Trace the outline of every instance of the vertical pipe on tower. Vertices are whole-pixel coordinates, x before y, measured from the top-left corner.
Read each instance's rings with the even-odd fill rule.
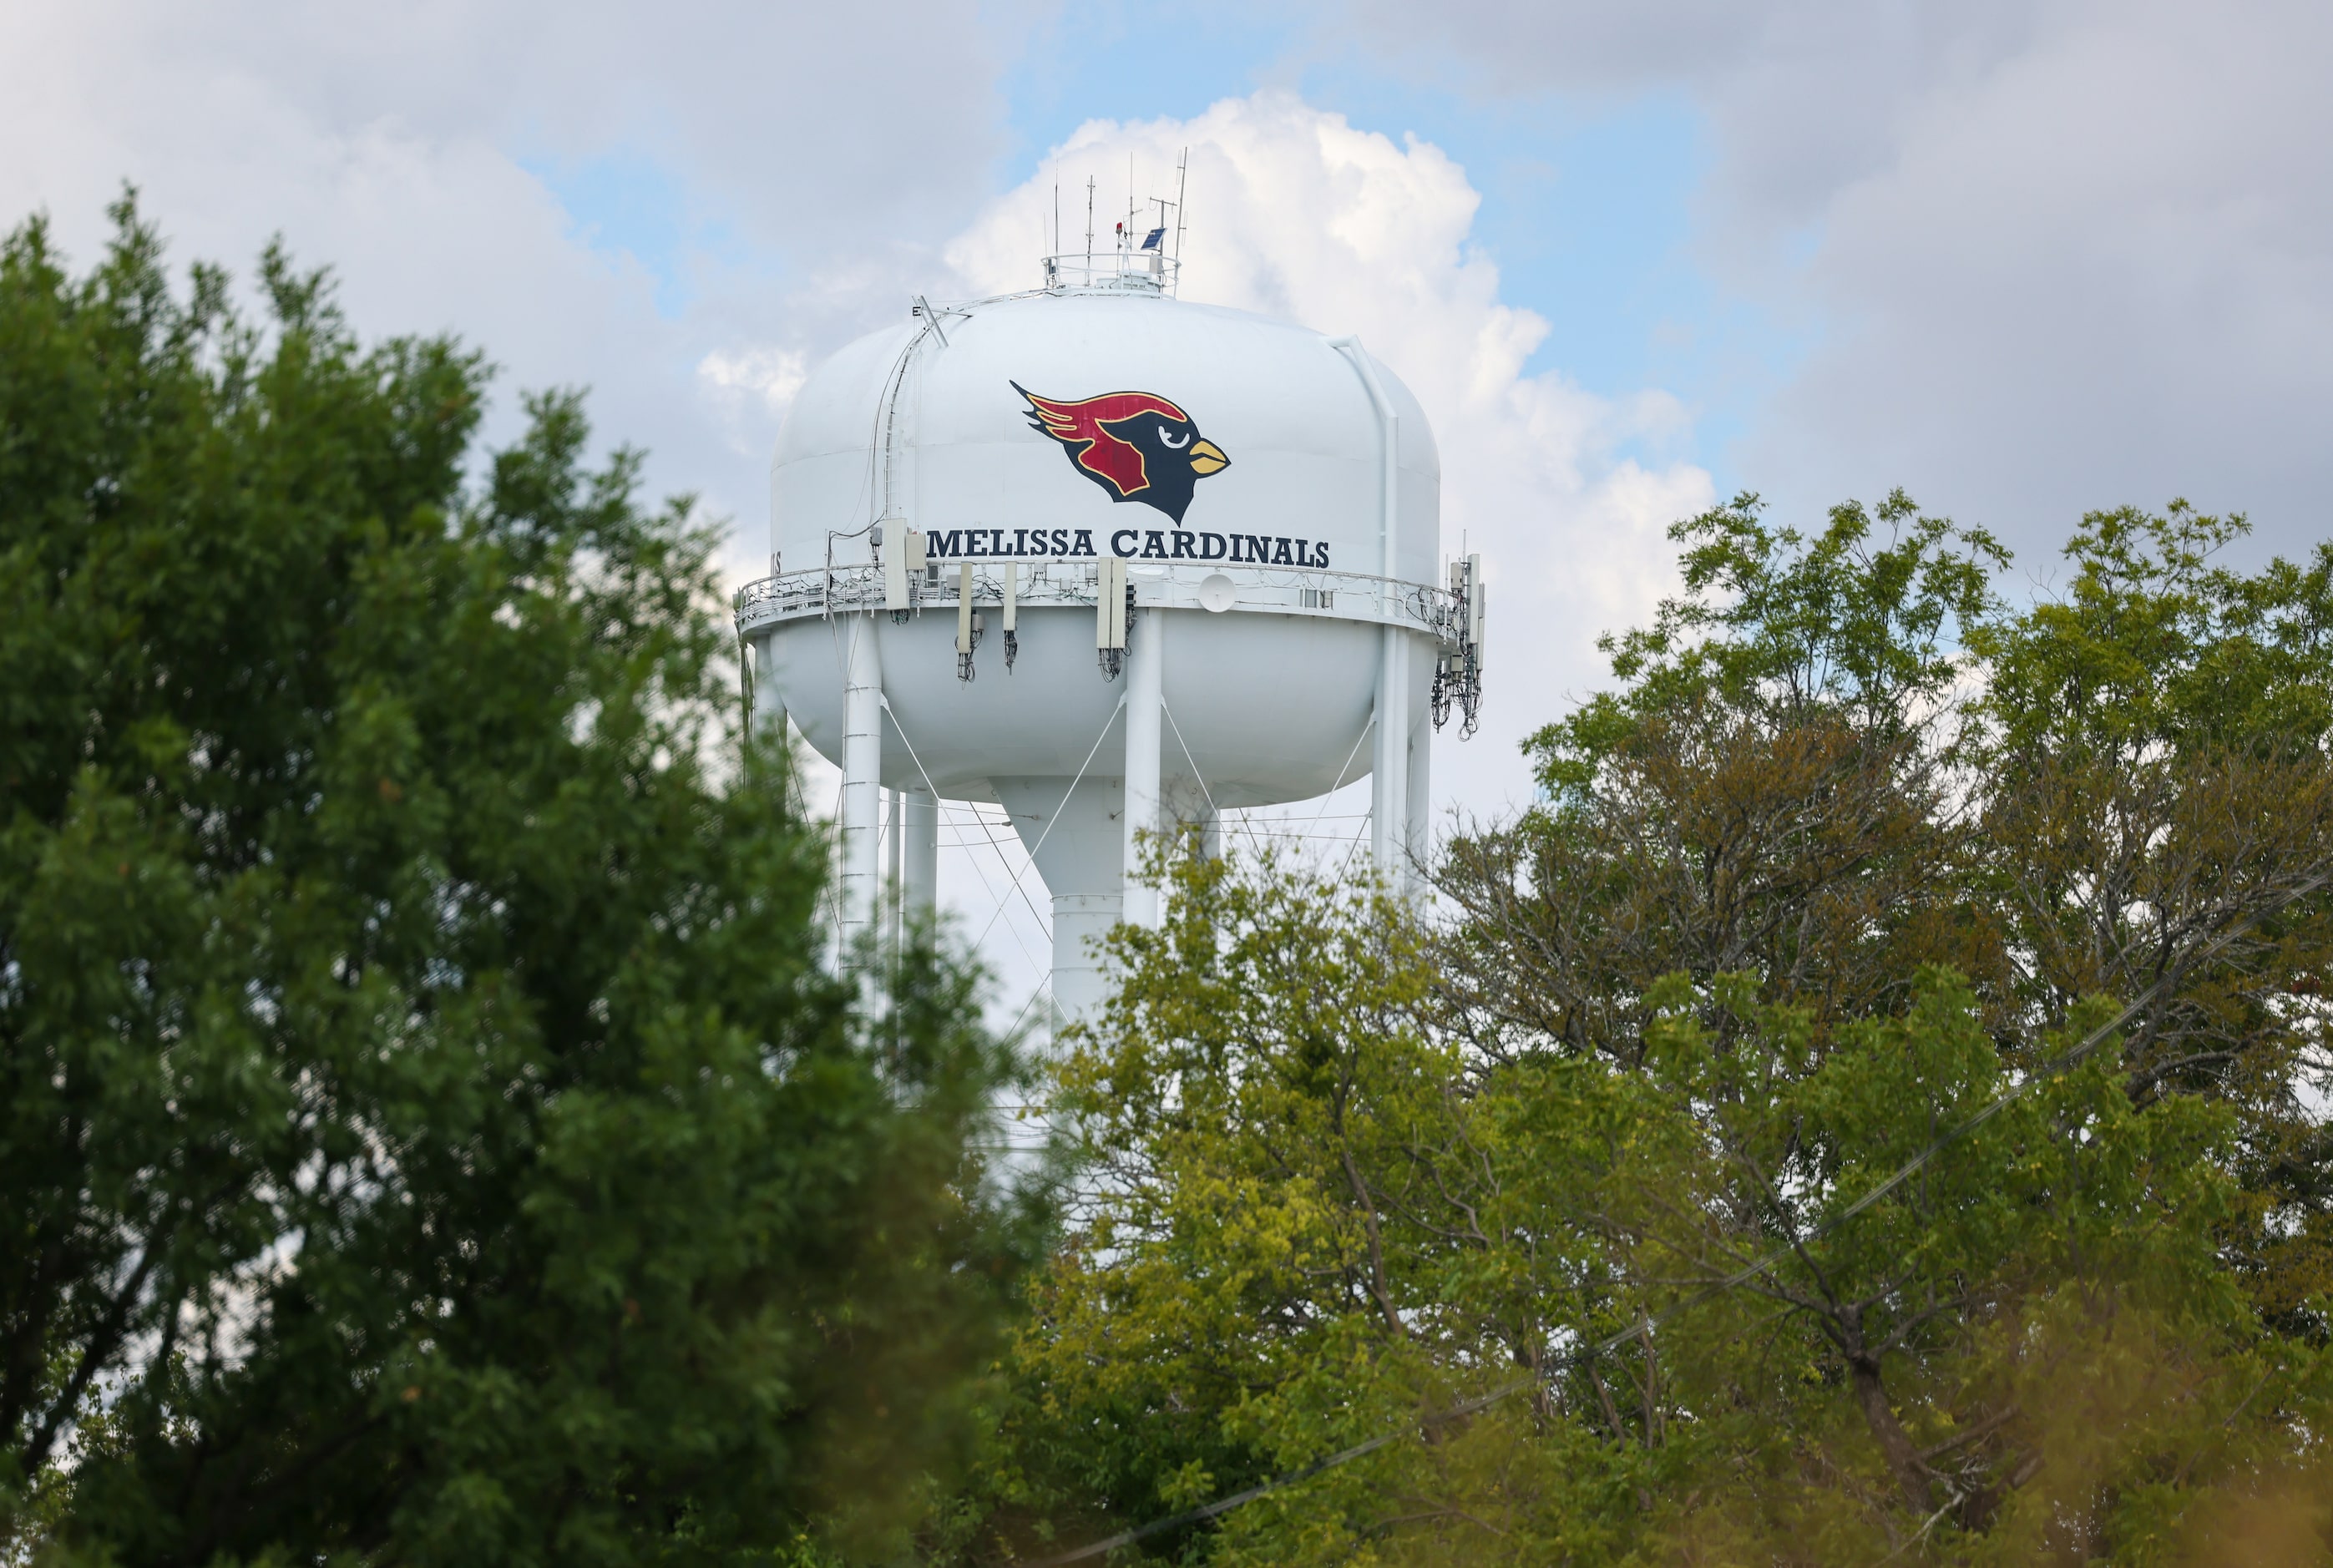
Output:
[[[936,866],[938,802],[930,789],[913,785],[905,792],[905,837],[903,890],[905,923],[910,931],[930,919],[936,905]]]
[[[888,872],[881,892],[884,940],[896,952],[905,930],[904,909],[904,792],[898,790],[884,791],[888,828]]]
[[[1406,862],[1414,879],[1416,867],[1429,861],[1432,842],[1430,796],[1432,726],[1429,704],[1416,700],[1415,694],[1409,706],[1411,722],[1406,741],[1407,755],[1404,774],[1406,799],[1405,844]]]
[[[1407,765],[1412,718],[1406,634],[1391,618],[1399,612],[1398,555],[1398,417],[1357,336],[1330,339],[1331,345],[1349,357],[1361,379],[1379,422],[1381,441],[1381,592],[1387,620],[1382,628],[1372,752],[1371,846],[1379,871],[1397,886],[1407,883],[1410,859]]]
[[[844,963],[853,962],[857,944],[875,923],[879,905],[878,848],[881,740],[882,676],[875,618],[868,613],[850,616],[846,669],[841,818],[840,922]]]
[[[1140,864],[1139,833],[1157,831],[1160,821],[1160,717],[1163,697],[1165,611],[1156,607],[1142,611],[1138,635],[1134,639],[1128,660],[1128,711],[1125,745],[1123,897],[1123,920],[1131,925],[1154,928],[1157,924],[1158,890],[1136,880]]]
[[[1406,884],[1408,867],[1408,773],[1410,714],[1406,640],[1396,626],[1382,627],[1377,705],[1377,726],[1373,736],[1372,853],[1380,871],[1396,886]]]

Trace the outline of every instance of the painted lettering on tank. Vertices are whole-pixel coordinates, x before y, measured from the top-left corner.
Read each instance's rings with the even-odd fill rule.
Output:
[[[1291,566],[1324,570],[1330,565],[1330,541],[1184,530],[1118,529],[1109,535],[1110,553],[1122,558]],[[935,562],[952,559],[1093,558],[1096,553],[1092,530],[1015,527],[1008,532],[1000,528],[929,529],[924,535],[927,558]]]

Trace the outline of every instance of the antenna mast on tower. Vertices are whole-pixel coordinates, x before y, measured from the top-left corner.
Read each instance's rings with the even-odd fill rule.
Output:
[[[1175,257],[1179,265],[1180,246],[1185,223],[1185,201],[1187,175],[1188,149],[1182,149],[1177,164],[1177,195],[1176,202],[1176,220]]]

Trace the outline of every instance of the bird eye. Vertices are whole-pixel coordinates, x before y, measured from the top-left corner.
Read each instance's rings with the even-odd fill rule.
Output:
[[[1180,449],[1189,445],[1192,438],[1191,433],[1186,433],[1180,441],[1175,439],[1167,427],[1161,425],[1158,428],[1159,440],[1170,449]]]

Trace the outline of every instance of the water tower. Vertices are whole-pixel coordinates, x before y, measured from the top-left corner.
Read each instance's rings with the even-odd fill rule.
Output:
[[[1155,921],[1157,891],[1127,878],[1138,835],[1236,808],[1305,800],[1369,775],[1372,851],[1388,876],[1404,879],[1427,832],[1428,736],[1455,705],[1471,730],[1483,669],[1483,592],[1478,557],[1440,567],[1437,450],[1416,399],[1353,339],[1175,298],[1176,258],[1159,253],[1153,243],[1047,259],[1041,289],[940,308],[917,300],[907,322],[850,344],[806,381],[782,427],[773,465],[773,572],[739,593],[738,627],[754,651],[756,719],[782,734],[789,717],[809,745],[841,768],[840,913],[846,943],[882,919],[887,880],[878,856],[883,791],[893,795],[902,897],[926,907],[935,897],[938,801],[994,802],[1007,813],[1052,898],[1053,1001],[1074,1017],[1103,992],[1091,942],[1118,920]]]

